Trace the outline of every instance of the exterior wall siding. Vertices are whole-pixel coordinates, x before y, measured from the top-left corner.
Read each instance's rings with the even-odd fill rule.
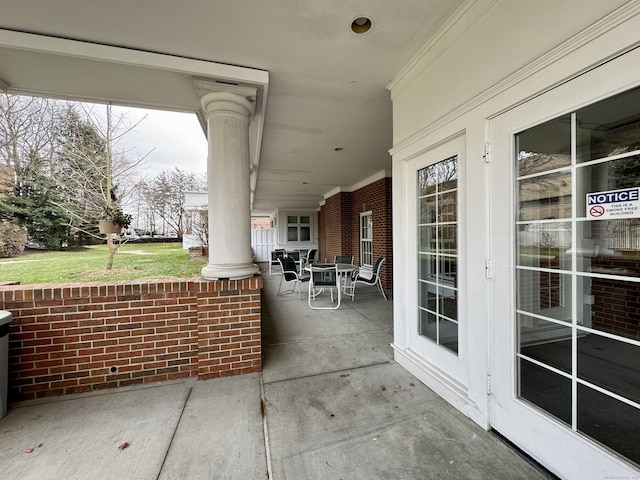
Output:
[[[9,332],[9,399],[15,401],[194,376],[203,379],[261,371],[261,277],[257,276],[251,279],[230,281],[182,280],[116,282],[108,284],[94,284],[10,286],[0,288],[0,308],[11,312],[13,316]]]

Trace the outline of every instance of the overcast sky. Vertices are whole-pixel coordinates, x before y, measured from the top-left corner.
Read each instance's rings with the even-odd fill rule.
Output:
[[[124,148],[133,148],[132,156],[143,156],[153,149],[146,159],[145,166],[140,170],[150,176],[156,175],[163,170],[170,170],[176,167],[183,171],[195,173],[206,173],[207,152],[207,141],[195,114],[178,113],[155,110],[146,110],[113,106],[113,113],[116,118],[122,112],[126,112],[126,124],[133,125],[146,115],[145,119],[130,132],[126,135],[122,142]]]

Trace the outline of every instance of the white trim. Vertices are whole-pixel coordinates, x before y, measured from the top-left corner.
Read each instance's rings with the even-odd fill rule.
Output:
[[[382,179],[386,178],[391,177],[391,172],[387,170],[383,170],[376,173],[358,182],[350,187],[350,192],[356,191],[364,187]]]
[[[372,210],[368,210],[360,213],[359,218],[359,244],[360,254],[359,263],[361,267],[365,266],[369,267],[373,267],[374,263],[373,248],[373,214]],[[369,237],[367,238],[363,238],[363,218],[369,217],[369,221],[367,226]],[[368,256],[370,257],[368,264],[363,261],[364,253],[364,248],[365,241],[369,246]]]
[[[392,147],[389,152],[393,157],[441,128],[479,107],[531,77],[538,74],[594,41],[640,14],[640,2],[631,1],[601,19],[566,41],[562,43],[476,96]],[[640,41],[636,41],[621,50],[611,53],[594,64],[588,65],[577,71],[572,71],[571,75],[561,78],[524,98],[519,98],[517,102],[504,107],[490,116],[494,117],[573,79],[627,52],[640,45]]]
[[[93,43],[13,31],[0,28],[0,47],[12,48],[22,50],[97,61],[103,61],[116,64],[131,65],[195,75],[208,76],[223,80],[248,83],[254,85],[269,85],[269,75],[267,71],[212,62],[176,56]]]
[[[399,91],[393,91],[392,96],[392,100],[404,87],[400,85],[406,77],[415,70],[419,72],[419,63],[426,59],[430,54],[432,57],[431,62],[436,59],[458,40],[460,36],[497,2],[497,0],[466,0],[447,20],[429,40],[400,71],[389,83],[386,87],[389,90],[394,90],[399,87]],[[445,37],[450,33],[452,38],[448,39]],[[473,11],[477,5],[478,13]],[[483,1],[488,3],[484,6],[482,5]],[[465,22],[461,22],[464,18]]]
[[[488,425],[486,415],[479,411],[479,405],[469,396],[467,388],[462,384],[432,363],[409,348],[403,348],[394,343],[390,345],[394,351],[394,360],[445,400],[466,416],[470,418],[476,423],[486,429],[488,429]]]
[[[324,194],[324,200],[325,200],[339,193],[351,193],[371,184],[384,178],[389,178],[392,176],[390,171],[386,170],[382,170],[350,186],[340,186],[336,187]],[[323,206],[323,203],[319,204]]]

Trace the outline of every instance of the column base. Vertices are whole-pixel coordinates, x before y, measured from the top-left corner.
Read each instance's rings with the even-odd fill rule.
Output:
[[[209,264],[202,268],[201,273],[204,279],[209,280],[219,280],[232,279],[237,280],[252,277],[259,272],[259,266],[252,263],[246,264],[224,265]]]

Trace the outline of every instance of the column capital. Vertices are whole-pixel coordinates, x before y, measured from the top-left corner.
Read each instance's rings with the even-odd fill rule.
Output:
[[[231,112],[246,116],[250,121],[254,111],[254,104],[245,97],[233,93],[223,92],[212,92],[204,95],[201,99],[201,106],[208,116],[214,114],[217,112]]]
[[[251,117],[254,113],[257,94],[257,87],[241,85],[231,85],[202,80],[194,80],[194,84],[198,92],[201,96],[201,105],[204,111],[208,113],[215,111],[217,106],[220,107],[221,104],[225,103],[229,105],[237,104],[247,110],[247,116]],[[225,111],[225,108],[220,109]]]

